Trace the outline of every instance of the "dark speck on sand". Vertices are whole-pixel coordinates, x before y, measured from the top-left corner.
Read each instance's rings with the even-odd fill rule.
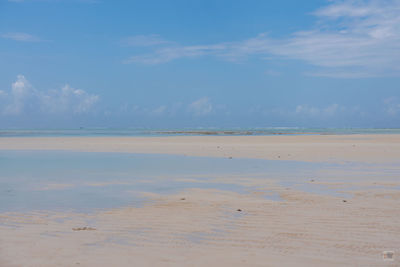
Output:
[[[92,230],[97,230],[95,228],[89,227],[81,227],[77,228],[72,228],[73,231],[80,231],[87,230],[91,231]]]

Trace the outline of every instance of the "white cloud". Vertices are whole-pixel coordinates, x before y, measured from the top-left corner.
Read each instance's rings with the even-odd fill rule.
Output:
[[[189,111],[191,112],[196,116],[202,116],[207,115],[211,113],[213,109],[213,107],[208,97],[203,97],[191,103],[188,107]]]
[[[71,112],[75,114],[85,113],[89,111],[99,99],[99,95],[93,95],[89,94],[83,90],[73,88],[66,84],[61,90],[54,90],[44,93],[43,92],[40,94],[41,106],[42,111],[46,112],[57,113],[62,113]]]
[[[390,1],[335,1],[330,5],[314,12],[319,20],[314,29],[294,33],[291,37],[282,39],[273,39],[264,34],[237,44],[233,48],[228,54],[231,57],[239,57],[244,55],[261,54],[270,54],[287,58],[302,60],[321,69],[311,75],[347,78],[356,77],[365,77],[391,75],[400,75],[400,1],[394,0]]]
[[[5,33],[0,35],[1,38],[8,39],[16,41],[27,42],[40,42],[41,40],[41,39],[33,35],[25,33],[18,32],[14,32],[12,33]]]
[[[333,1],[325,7],[317,10],[312,14],[318,19],[313,28],[297,32],[286,38],[275,39],[264,34],[239,42],[228,42],[217,44],[189,46],[178,46],[174,45],[156,49],[153,53],[134,56],[124,62],[129,63],[158,64],[181,58],[192,58],[207,55],[214,55],[228,60],[235,61],[253,55],[257,55],[266,60],[271,56],[282,58],[301,60],[319,69],[307,74],[312,75],[345,78],[350,78],[384,76],[400,76],[400,0],[367,1],[345,0],[343,1]]]
[[[21,113],[24,109],[26,105],[26,101],[30,98],[35,95],[35,92],[31,85],[25,78],[23,75],[19,75],[18,74],[17,79],[13,84],[12,82],[12,88],[10,94],[11,97],[10,102],[5,107],[3,111],[4,114],[17,114]]]
[[[36,90],[27,80],[23,75],[18,75],[16,81],[12,84],[11,93],[4,93],[6,101],[5,107],[1,111],[3,115],[15,115],[39,112],[47,114],[55,114],[68,113],[77,114],[86,113],[90,111],[99,99],[98,95],[89,94],[83,90],[71,88],[68,84],[59,90],[44,91]]]
[[[334,19],[342,17],[366,17],[372,14],[378,14],[385,10],[380,7],[380,5],[391,5],[392,1],[383,0],[379,2],[375,1],[362,1],[349,0],[345,1],[331,1],[334,3],[318,10],[313,13],[317,16],[334,18]]]

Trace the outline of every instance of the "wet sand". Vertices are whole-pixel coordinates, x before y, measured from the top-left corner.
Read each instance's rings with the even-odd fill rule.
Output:
[[[400,135],[361,135],[333,136],[268,136],[218,137],[213,136],[191,137],[154,137],[142,138],[134,137],[82,138],[0,138],[0,149],[104,151],[142,153],[164,153],[203,156],[252,158],[340,163],[350,161],[360,164],[356,172],[337,169],[329,182],[319,181],[317,176],[308,182],[339,189],[351,197],[344,197],[307,193],[289,185],[284,187],[273,180],[262,180],[252,177],[218,177],[232,182],[257,186],[259,190],[243,194],[222,190],[193,188],[169,195],[147,194],[150,200],[140,207],[124,207],[88,213],[38,211],[25,213],[0,213],[0,266],[334,266],[399,266],[400,252],[400,179],[397,175],[400,162]],[[382,261],[382,251],[395,251],[395,261]],[[280,200],[272,200],[266,197],[269,192],[279,194]],[[388,172],[388,165],[393,173],[390,179],[382,174]]]
[[[0,138],[0,150],[70,150],[96,152],[118,152],[175,154],[193,156],[229,157],[253,158],[279,160],[313,161],[324,162],[338,162],[351,161],[371,163],[384,163],[393,162],[397,163],[400,158],[400,135],[384,134],[380,135],[306,135],[284,136],[183,136],[161,137],[32,137],[28,138],[18,137],[6,137]]]

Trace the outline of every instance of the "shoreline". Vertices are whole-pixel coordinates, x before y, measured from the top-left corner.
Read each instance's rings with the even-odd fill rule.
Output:
[[[365,135],[384,134],[400,134],[400,128],[304,128],[298,127],[246,128],[205,128],[201,129],[197,128],[175,129],[151,129],[129,128],[82,128],[72,129],[0,129],[0,138],[3,137],[158,137],[181,136],[263,136],[286,135],[349,135],[360,134]]]
[[[141,153],[234,158],[250,158],[274,160],[337,163],[356,163],[354,169],[341,165],[334,169],[317,169],[316,176],[308,177],[300,186],[325,186],[350,195],[332,195],[303,190],[294,183],[277,183],[279,177],[272,175],[270,170],[265,170],[262,175],[253,177],[248,173],[233,175],[227,174],[193,177],[162,176],[162,180],[168,183],[177,179],[188,179],[194,186],[169,194],[140,191],[148,200],[138,207],[130,205],[83,214],[69,211],[54,212],[49,210],[22,213],[12,212],[0,213],[0,265],[8,267],[17,266],[131,266],[280,266],[399,266],[400,229],[400,135],[386,135],[246,136],[184,136],[162,137],[60,137],[0,138],[0,150],[27,150]],[[251,186],[252,190],[237,193],[229,189],[203,188],[196,186],[196,182],[212,184],[217,182]],[[46,189],[62,196],[62,190],[74,189],[62,184],[50,184]],[[92,182],[100,190],[109,190],[107,186],[123,186],[113,175],[110,184]],[[381,255],[385,251],[394,251],[395,259],[391,262],[384,262]],[[295,177],[295,170],[290,169],[290,164],[283,164],[288,176]],[[280,196],[278,200],[267,198],[269,194]]]

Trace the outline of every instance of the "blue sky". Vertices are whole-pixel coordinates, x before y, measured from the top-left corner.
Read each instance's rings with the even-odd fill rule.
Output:
[[[236,1],[220,0],[186,1],[32,0],[0,0],[0,128],[138,127],[174,128],[187,127],[276,127],[281,126],[304,127],[400,127],[400,0],[363,1],[359,0],[328,1],[324,0]]]

